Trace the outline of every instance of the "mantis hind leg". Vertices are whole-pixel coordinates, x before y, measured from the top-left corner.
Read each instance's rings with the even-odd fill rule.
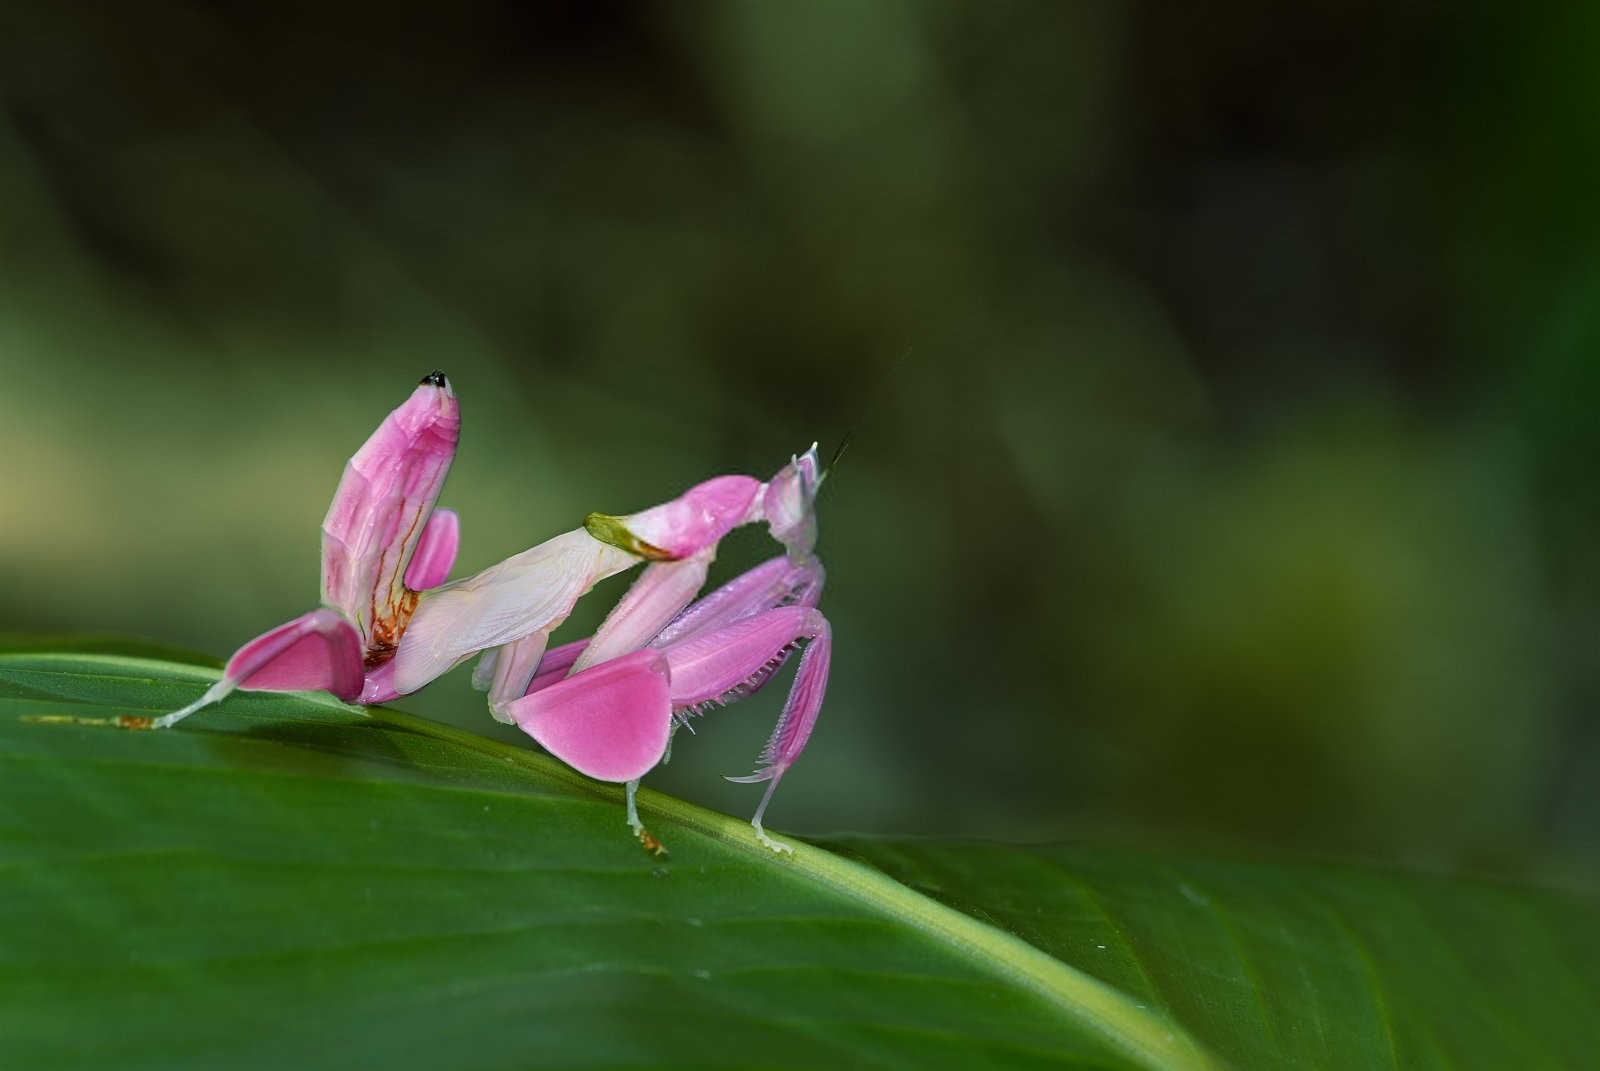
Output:
[[[635,778],[625,783],[627,817],[627,821],[633,833],[640,841],[646,850],[659,857],[669,855],[663,843],[646,829],[639,817],[637,809],[636,795],[639,785],[639,779]]]
[[[154,719],[153,728],[169,728],[196,711],[221,700],[236,689],[275,691],[327,690],[346,702],[357,700],[363,691],[364,671],[360,640],[354,628],[336,612],[325,608],[307,613],[250,641],[230,658],[221,679],[192,704]]]
[[[663,647],[670,669],[672,707],[678,709],[693,707],[705,702],[733,702],[765,684],[796,645],[806,643],[785,707],[760,759],[761,768],[750,776],[727,778],[740,783],[768,782],[768,787],[751,822],[759,841],[776,852],[790,852],[793,848],[768,836],[762,822],[778,782],[806,746],[819,714],[827,684],[831,654],[831,630],[824,616],[812,606],[802,603],[751,614],[719,629],[697,632]]]
[[[635,836],[639,836],[645,831],[637,810],[636,795],[640,782],[637,778],[626,782],[625,786],[626,794],[626,802],[627,822]]]

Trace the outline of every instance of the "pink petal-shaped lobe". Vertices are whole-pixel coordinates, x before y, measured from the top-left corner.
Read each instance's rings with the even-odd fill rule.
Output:
[[[585,671],[511,703],[509,710],[518,725],[551,753],[583,774],[605,781],[626,782],[640,777],[658,763],[665,751],[672,719],[666,658],[658,651],[640,650]]]
[[[348,463],[323,524],[322,602],[345,615],[358,629],[368,660],[375,664],[389,657],[404,628],[415,598],[403,581],[404,572],[422,536],[452,460],[459,435],[459,406],[443,373],[433,373],[422,381],[409,398],[390,414]]]
[[[334,611],[320,608],[278,627],[249,642],[230,658],[223,676],[241,688],[273,691],[326,690],[348,702],[360,697],[364,685],[360,641],[353,627]]]
[[[448,509],[436,509],[429,518],[406,570],[404,582],[407,588],[420,592],[441,585],[447,580],[456,558],[460,540],[460,522],[456,512]]]

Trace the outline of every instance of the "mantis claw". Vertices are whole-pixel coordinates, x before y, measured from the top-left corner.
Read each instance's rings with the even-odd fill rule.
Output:
[[[759,823],[753,822],[752,825],[759,843],[779,854],[793,854],[794,849],[791,845],[770,837]]]
[[[625,788],[626,804],[626,820],[636,837],[642,835],[645,831],[637,810],[636,796],[639,785],[639,779],[635,778],[626,782]]]
[[[760,843],[776,852],[793,854],[792,846],[774,839],[767,834],[763,825],[764,814],[782,774],[781,770],[769,768],[756,774],[745,777],[728,777],[727,780],[742,783],[751,783],[766,780],[768,786],[752,819],[751,824]]]
[[[627,823],[635,836],[646,850],[657,857],[664,857],[670,854],[663,843],[645,828],[637,813],[636,795],[639,783],[637,778],[626,783],[626,791]]]
[[[224,676],[193,702],[179,709],[153,719],[150,724],[151,729],[160,729],[171,727],[191,714],[196,712],[219,701],[235,690],[236,685]]]

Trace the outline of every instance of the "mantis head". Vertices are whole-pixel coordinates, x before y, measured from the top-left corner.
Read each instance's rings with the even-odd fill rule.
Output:
[[[784,544],[792,560],[803,560],[812,556],[817,538],[817,525],[814,506],[817,493],[825,473],[820,469],[817,454],[817,444],[813,443],[807,451],[795,457],[768,482],[763,495],[761,507],[772,537]]]

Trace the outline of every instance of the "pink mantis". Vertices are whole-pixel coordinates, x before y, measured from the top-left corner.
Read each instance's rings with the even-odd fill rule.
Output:
[[[822,477],[814,446],[764,483],[749,476],[722,476],[697,485],[670,502],[624,517],[592,513],[582,525],[462,580],[445,583],[459,547],[459,522],[454,512],[434,507],[456,448],[460,411],[447,379],[435,371],[388,417],[348,463],[323,525],[322,606],[245,644],[228,662],[221,680],[192,704],[154,720],[157,729],[171,726],[236,689],[325,690],[348,702],[377,703],[416,691],[465,659],[483,652],[472,682],[487,693],[492,714],[519,727],[559,759],[592,778],[626,784],[628,825],[647,846],[660,847],[639,821],[634,797],[640,778],[668,756],[674,731],[710,706],[731,703],[762,688],[797,649],[804,648],[791,692],[756,773],[730,781],[769,783],[751,823],[761,843],[781,853],[792,849],[766,835],[762,821],[777,784],[810,739],[826,688],[831,650],[830,625],[817,609],[825,574],[816,552],[815,496]],[[592,637],[547,650],[548,638],[592,585],[641,561],[649,565]],[[760,522],[785,551],[697,601],[720,540],[735,527]]]

